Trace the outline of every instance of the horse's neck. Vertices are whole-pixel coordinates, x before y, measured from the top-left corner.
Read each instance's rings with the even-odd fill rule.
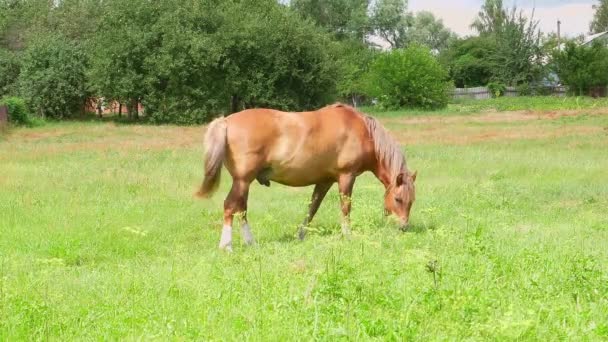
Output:
[[[392,181],[390,172],[382,163],[378,162],[376,169],[372,171],[380,182],[384,185],[385,189],[388,189],[391,184],[391,180]]]

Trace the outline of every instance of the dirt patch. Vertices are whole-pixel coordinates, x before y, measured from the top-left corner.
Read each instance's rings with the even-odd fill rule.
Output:
[[[522,111],[500,112],[487,112],[475,115],[437,116],[412,117],[402,118],[393,118],[382,120],[388,123],[407,124],[431,124],[442,123],[446,124],[461,123],[485,123],[516,122],[538,120],[553,120],[568,116],[593,115],[608,115],[608,108],[598,108],[600,109],[577,110],[541,111]]]
[[[27,149],[33,154],[61,153],[79,151],[144,150],[166,150],[180,148],[190,148],[202,145],[204,127],[148,126],[119,126],[112,124],[106,125],[70,127],[52,128],[48,130],[33,131],[22,130],[14,132],[7,141],[9,144],[18,145]]]
[[[583,124],[555,125],[542,124],[543,121],[554,120],[564,117],[571,117],[583,115],[608,115],[607,108],[580,111],[574,110],[548,111],[542,112],[534,111],[488,112],[478,115],[456,116],[436,116],[397,118],[392,118],[383,120],[389,127],[394,124],[396,128],[390,129],[396,139],[402,144],[457,144],[461,145],[489,141],[502,141],[536,139],[550,139],[568,136],[576,136],[600,134],[607,128]],[[528,124],[520,124],[508,125],[516,122],[531,122]]]
[[[540,112],[525,111],[505,112],[488,112],[477,115],[453,116],[434,116],[382,119],[383,123],[387,124],[394,137],[402,144],[469,144],[490,141],[507,141],[533,139],[549,139],[567,136],[578,136],[600,134],[604,135],[608,133],[608,127],[589,125],[583,121],[568,125],[552,124],[541,124],[543,120],[554,120],[565,116],[590,115],[608,115],[608,109],[593,109],[595,110],[576,111],[568,110]],[[155,151],[187,149],[191,148],[202,149],[205,126],[185,127],[174,126],[118,125],[110,123],[90,125],[63,125],[34,129],[21,129],[12,131],[3,142],[4,155],[0,156],[0,160],[11,158],[11,151],[30,158],[38,158],[45,155],[67,153],[78,151],[96,151],[100,152],[115,151],[123,152],[136,151]],[[510,125],[506,123],[527,121],[531,123]]]
[[[484,127],[474,127],[464,126],[452,127],[448,125],[441,128],[437,128],[433,130],[420,130],[416,129],[398,130],[393,130],[393,135],[400,143],[408,145],[417,144],[441,144],[462,145],[490,141],[506,141],[536,139],[550,139],[568,136],[590,135],[595,134],[602,133],[603,127],[587,126],[563,127],[543,127],[535,126],[492,128]]]

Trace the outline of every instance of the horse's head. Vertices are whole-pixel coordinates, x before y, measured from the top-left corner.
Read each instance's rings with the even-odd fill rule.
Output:
[[[394,214],[400,221],[401,229],[405,230],[409,223],[410,211],[415,200],[415,183],[417,172],[411,173],[407,171],[398,174],[393,184],[390,185],[387,190],[385,196],[385,214]]]

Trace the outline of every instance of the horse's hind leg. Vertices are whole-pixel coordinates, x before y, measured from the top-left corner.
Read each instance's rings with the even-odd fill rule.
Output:
[[[323,183],[315,185],[313,193],[309,207],[309,211],[298,231],[298,236],[300,240],[304,239],[306,232],[306,228],[313,219],[329,189],[330,189],[333,183],[329,182],[330,183]]]
[[[234,216],[241,218],[243,223],[242,232],[244,240],[248,244],[254,243],[253,235],[252,235],[246,219],[247,203],[250,181],[237,179],[233,179],[232,187],[224,202],[224,222],[219,248],[230,251],[232,250],[232,229]]]

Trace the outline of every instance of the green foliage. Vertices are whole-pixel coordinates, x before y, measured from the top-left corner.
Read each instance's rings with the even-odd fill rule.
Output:
[[[513,8],[504,25],[495,35],[497,41],[495,53],[492,58],[495,69],[493,79],[513,86],[523,83],[533,83],[537,82],[541,79],[545,72],[542,61],[543,57],[543,53],[540,40],[541,35],[537,28],[539,23],[533,18],[527,18],[520,12]]]
[[[563,83],[569,87],[571,92],[577,95],[586,95],[592,87],[606,87],[608,84],[608,73],[605,72],[608,70],[608,48],[600,44],[595,44],[591,47],[579,45],[573,42],[568,42],[563,50],[557,51],[553,54],[553,66],[555,71]]]
[[[118,0],[111,0],[104,3],[100,10],[104,13],[97,32],[88,44],[90,59],[90,66],[88,73],[91,85],[97,95],[109,99],[116,100],[130,104],[143,100],[148,91],[148,75],[154,75],[157,71],[147,66],[146,61],[156,50],[160,42],[160,38],[153,28],[163,10],[159,1],[153,3],[143,0],[135,0],[127,2]],[[129,114],[131,117],[134,108],[129,108]]]
[[[85,73],[87,65],[85,53],[78,45],[60,36],[47,35],[31,42],[21,59],[22,65],[19,80],[21,93],[33,111],[42,117],[61,118],[71,115],[81,109],[87,94]]]
[[[598,0],[598,4],[593,5],[595,12],[593,20],[590,26],[590,30],[594,33],[598,33],[608,31],[608,0]]]
[[[330,53],[331,42],[328,35],[287,8],[271,0],[255,1],[194,2],[190,1],[158,1],[151,6],[147,0],[135,0],[130,2],[110,0],[98,34],[91,45],[92,57],[90,76],[94,89],[106,98],[130,102],[142,101],[148,118],[157,123],[170,122],[184,124],[199,123],[226,112],[232,98],[237,110],[247,107],[265,106],[281,109],[310,109],[329,102],[334,98],[337,66]]]
[[[224,22],[216,34],[224,56],[220,64],[218,72],[223,78],[221,84],[229,95],[236,96],[243,107],[267,106],[276,108],[293,110],[314,108],[332,101],[335,97],[336,65],[329,54],[331,50],[329,37],[311,24],[300,20],[294,12],[287,11],[273,0],[255,1],[255,6],[237,1],[223,10]]]
[[[492,47],[482,59],[482,65],[484,69],[489,67],[491,74],[490,80],[514,86],[524,83],[536,83],[543,77],[546,71],[542,62],[544,54],[541,44],[541,34],[538,28],[538,22],[533,16],[529,18],[514,6],[509,12],[505,7],[502,0],[486,0],[476,19],[471,26],[480,33],[480,39],[493,40]],[[465,60],[469,66],[474,60],[470,57]],[[457,84],[462,81],[458,79]]]
[[[493,57],[496,52],[496,40],[491,37],[484,36],[480,37],[471,37],[453,42],[450,47],[441,54],[439,58],[442,63],[449,71],[451,77],[454,81],[457,88],[484,86],[488,84],[492,78],[495,71],[495,65],[493,61]]]
[[[448,76],[445,70],[431,54],[427,48],[414,45],[404,49],[400,49],[380,54],[371,65],[368,77],[368,94],[377,97],[381,105],[387,108],[417,107],[424,108],[438,108],[445,107],[448,102],[451,83],[447,81]]]
[[[8,97],[0,99],[0,106],[7,106],[9,113],[9,122],[15,125],[23,125],[28,126],[32,124],[32,120],[27,108],[25,101],[21,98],[17,97]]]
[[[19,76],[20,68],[19,60],[18,59],[13,52],[0,48],[0,98],[6,95],[15,94],[17,90],[16,88],[18,76]]]
[[[519,96],[529,96],[534,94],[534,91],[532,87],[527,83],[523,83],[516,87]]]
[[[340,57],[337,61],[338,69],[337,78],[337,90],[340,97],[346,99],[355,104],[359,102],[361,97],[367,96],[366,91],[365,77],[369,69],[370,64],[373,60],[376,54],[375,50],[369,48],[361,43],[354,41],[344,41],[335,45],[336,50],[335,54]]]
[[[471,26],[474,29],[481,35],[495,34],[501,31],[507,22],[508,14],[504,7],[502,0],[486,0]]]
[[[503,96],[507,88],[505,84],[498,82],[489,82],[487,86],[490,91],[492,95],[492,97],[499,97]]]
[[[434,52],[440,52],[445,49],[456,36],[451,30],[445,27],[441,19],[437,19],[431,12],[425,11],[421,11],[415,15],[407,11],[407,0],[379,0],[374,3],[370,20],[373,30],[376,34],[393,48],[404,48],[412,44],[425,45]]]
[[[412,24],[408,31],[406,39],[409,45],[413,43],[426,46],[435,52],[440,52],[446,49],[456,38],[456,34],[452,32],[449,28],[445,27],[442,20],[435,17],[431,12],[425,11],[420,11],[413,17]]]
[[[407,32],[412,23],[413,18],[411,14],[407,12],[407,0],[376,0],[372,8],[371,23],[374,33],[384,40],[393,48],[402,48],[406,46],[406,38]]]
[[[370,0],[292,0],[289,5],[302,17],[311,20],[317,25],[325,29],[332,34],[339,40],[351,40],[362,41],[369,32],[369,19],[367,12]]]

